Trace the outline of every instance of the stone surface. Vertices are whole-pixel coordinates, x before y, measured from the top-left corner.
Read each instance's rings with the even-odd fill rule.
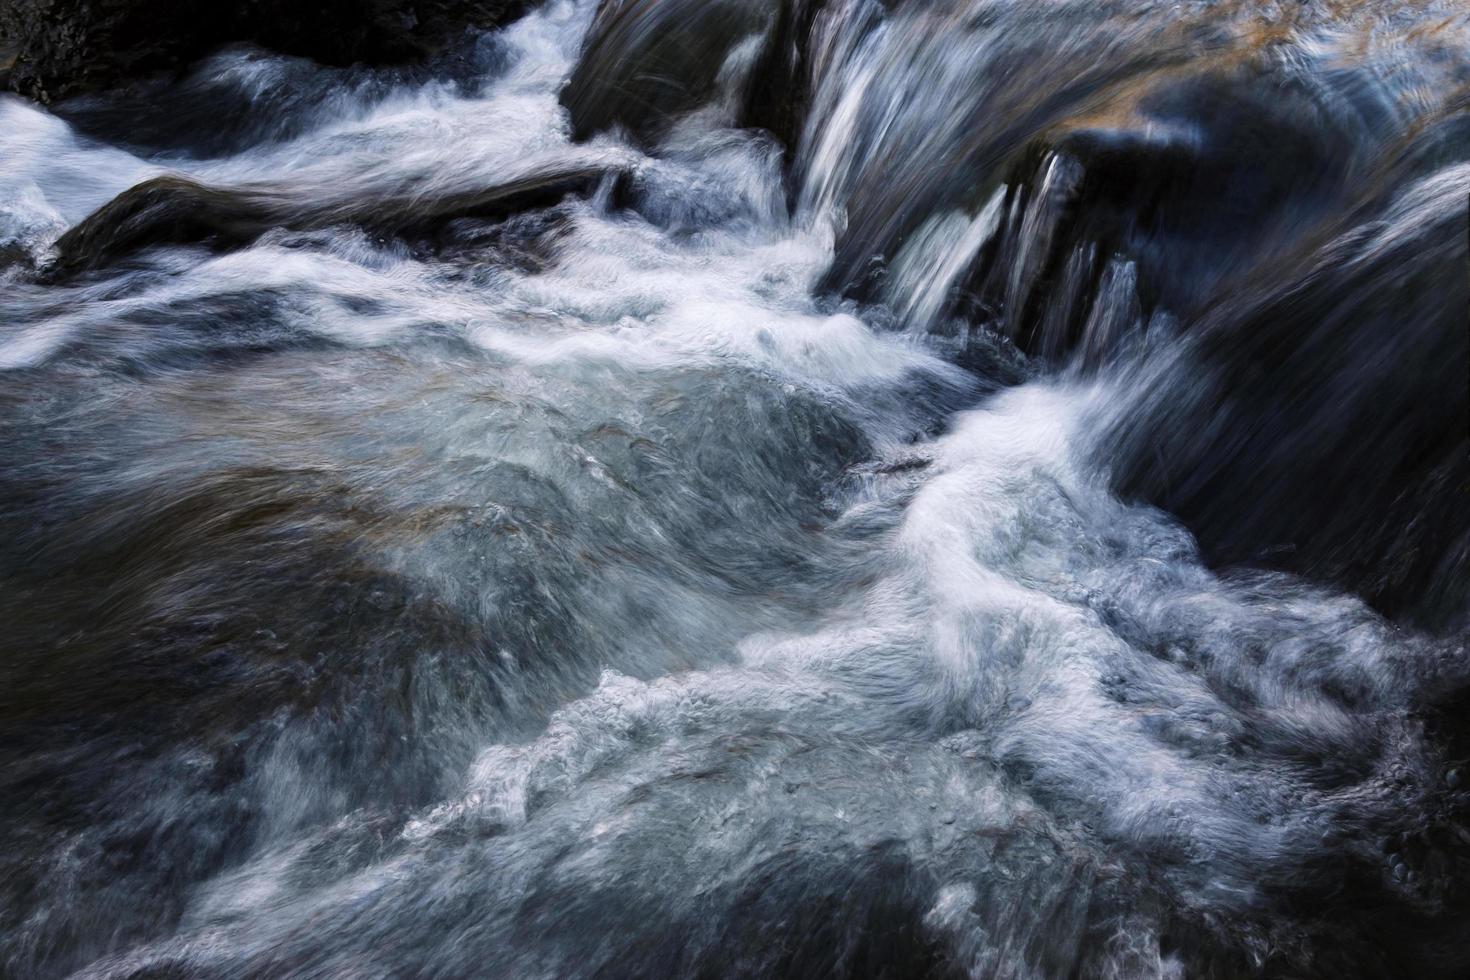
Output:
[[[435,0],[411,3],[406,0],[332,0],[308,5],[281,0],[252,0],[226,5],[189,3],[184,0],[18,0],[0,6],[0,51],[12,51],[13,62],[3,78],[10,89],[44,102],[112,87],[159,72],[176,71],[225,44],[244,42],[330,64],[398,64],[422,59],[447,46],[467,28],[493,26],[516,16],[526,8],[523,0]]]
[[[656,141],[679,115],[717,100],[722,87],[732,103],[733,124],[769,130],[790,149],[799,135],[807,42],[821,0],[607,0],[600,7],[577,66],[562,96],[579,140],[619,125],[642,142]]]
[[[322,205],[297,201],[284,192],[257,187],[243,188],[212,187],[174,174],[153,178],[131,187],[71,228],[56,243],[57,257],[47,272],[57,279],[106,264],[152,245],[206,243],[219,251],[246,245],[271,228],[308,229],[340,224],[358,224],[382,235],[432,236],[440,225],[457,218],[501,219],[521,211],[549,207],[570,194],[588,193],[616,170],[600,165],[572,165],[524,175],[514,179],[435,196],[415,193],[404,197],[368,198]]]

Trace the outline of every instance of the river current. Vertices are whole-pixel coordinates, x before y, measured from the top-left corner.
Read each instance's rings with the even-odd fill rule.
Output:
[[[15,977],[1001,977],[1463,976],[1470,967],[1466,600],[1463,476],[1465,203],[1470,192],[1470,27],[1460,6],[975,2],[667,3],[551,0],[435,71],[333,69],[250,49],[227,50],[138,102],[100,98],[51,109],[0,99],[0,360],[0,970]],[[68,233],[128,189],[155,178],[232,195],[226,232]],[[670,37],[693,39],[652,90],[640,61]]]

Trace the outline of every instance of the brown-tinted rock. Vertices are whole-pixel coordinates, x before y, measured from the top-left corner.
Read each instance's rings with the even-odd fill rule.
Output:
[[[49,272],[61,278],[109,262],[152,245],[203,243],[222,249],[246,245],[273,227],[301,230],[340,224],[358,224],[381,234],[419,236],[456,217],[503,218],[521,211],[552,206],[570,194],[588,193],[616,169],[601,165],[580,164],[526,175],[500,183],[468,188],[439,196],[362,197],[329,204],[296,201],[288,192],[257,188],[215,188],[175,174],[152,178],[123,192],[65,233],[56,243],[57,256]]]

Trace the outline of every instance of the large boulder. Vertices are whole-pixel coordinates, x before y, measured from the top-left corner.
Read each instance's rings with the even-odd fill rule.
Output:
[[[447,46],[468,27],[491,27],[523,12],[526,0],[327,0],[303,4],[288,0],[246,0],[224,4],[205,4],[183,0],[13,0],[0,6],[0,51],[9,53],[8,88],[43,102],[111,87],[157,72],[174,71],[224,45],[242,41],[332,65],[404,63],[419,60]]]
[[[1463,503],[1470,480],[1470,412],[1464,373],[1470,347],[1463,320],[1470,300],[1464,218],[1470,163],[1449,166],[1344,217],[1342,233],[1305,249],[1305,259],[1258,268],[1234,281],[1196,324],[1186,355],[1168,364],[1119,409],[1102,455],[1114,463],[1118,490],[1156,503],[1183,519],[1212,563],[1281,568],[1352,589],[1389,614],[1438,630],[1464,629],[1470,612],[1470,516]]]

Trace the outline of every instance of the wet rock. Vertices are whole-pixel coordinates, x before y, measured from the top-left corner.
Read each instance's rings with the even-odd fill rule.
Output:
[[[1125,495],[1150,501],[1182,517],[1215,565],[1266,565],[1357,591],[1386,612],[1441,626],[1464,617],[1470,534],[1462,503],[1470,475],[1463,368],[1466,359],[1464,199],[1450,191],[1409,219],[1392,202],[1469,155],[1462,105],[1425,103],[1398,115],[1387,114],[1375,83],[1382,66],[1344,55],[1344,68],[1308,82],[1260,49],[1253,31],[1210,45],[1231,57],[1182,64],[1177,39],[1162,30],[1118,47],[1116,28],[1095,12],[1048,19],[1046,32],[978,33],[973,47],[955,39],[970,27],[934,14],[932,26],[900,5],[846,84],[818,94],[810,129],[861,163],[807,174],[811,201],[839,205],[847,214],[823,287],[860,301],[880,299],[899,312],[917,306],[905,289],[944,290],[944,312],[989,327],[1042,361],[1100,363],[1176,331],[1194,335],[1200,362],[1127,397],[1149,403],[1141,413],[1119,410],[1119,440],[1103,451]],[[947,282],[909,274],[915,257],[937,269],[949,252],[923,255],[927,239],[956,245],[994,204],[1000,217],[961,275]],[[951,97],[923,101],[900,72],[872,72],[887,56],[897,65],[932,64],[924,79]],[[1063,83],[1036,87],[1044,66],[1055,66]],[[964,72],[984,63],[987,86],[971,86]],[[936,333],[951,315],[917,325]],[[966,50],[950,67],[942,60],[956,46]]]
[[[1187,322],[1211,299],[1225,278],[1253,267],[1274,250],[1287,248],[1342,201],[1347,171],[1356,163],[1354,140],[1339,128],[1322,125],[1322,94],[1247,70],[1225,75],[1208,74],[1162,85],[1128,107],[1126,119],[1074,119],[1031,145],[1004,182],[1014,189],[1002,241],[978,261],[964,288],[974,316],[977,300],[1026,352],[1059,361],[1078,349],[1095,361],[1112,355],[1127,334],[1108,304],[1128,309],[1133,327],[1143,327],[1157,309]],[[1127,268],[1131,296],[1114,296],[1119,270]]]
[[[408,235],[428,233],[452,218],[504,218],[520,212],[555,205],[569,195],[588,195],[605,180],[615,179],[624,172],[620,166],[600,164],[575,164],[527,175],[487,186],[470,188],[436,197],[413,195],[360,205],[355,202],[341,210],[331,209],[311,215],[309,224],[324,225],[344,219],[381,231]]]
[[[379,234],[416,238],[434,235],[439,227],[457,218],[495,219],[557,203],[569,194],[588,193],[617,169],[601,165],[573,165],[482,187],[473,187],[435,197],[405,195],[391,198],[353,198],[343,202],[323,204],[296,201],[288,193],[257,188],[218,188],[175,175],[156,177],[128,189],[64,234],[56,244],[57,257],[48,271],[53,278],[64,278],[154,245],[203,243],[220,250],[244,246],[271,228],[305,230],[339,224],[359,224]]]
[[[788,0],[781,4],[779,13],[752,73],[752,79],[739,120],[741,126],[767,129],[788,148],[788,157],[797,147],[807,106],[807,93],[810,81],[810,41],[815,20],[826,0]]]
[[[64,234],[56,243],[57,257],[52,269],[53,275],[66,275],[108,263],[123,255],[154,245],[207,242],[223,247],[244,245],[272,226],[278,206],[255,194],[210,187],[182,177],[165,176],[148,180],[125,191]]]
[[[1238,281],[1298,259],[1307,245],[1358,200],[1398,141],[1414,137],[1425,170],[1454,158],[1465,141],[1462,125],[1423,139],[1438,114],[1463,117],[1463,107],[1407,94],[1455,90],[1433,65],[1459,63],[1455,40],[1417,62],[1422,77],[1406,76],[1403,109],[1388,110],[1376,82],[1385,69],[1361,50],[1342,50],[1339,70],[1314,77],[1290,66],[1315,42],[1298,19],[1321,20],[1343,36],[1365,28],[1369,12],[1313,6],[1276,23],[1260,9],[1074,5],[1048,16],[1040,26],[1007,23],[1025,8],[998,8],[972,18],[965,5],[888,3],[867,25],[864,43],[839,46],[818,30],[811,57],[822,66],[799,159],[805,203],[839,212],[835,257],[820,286],[848,299],[884,302],[897,311],[943,307],[904,326],[938,332],[955,318],[984,324],[1046,361],[1062,361],[1078,350],[1093,363],[1161,328],[1186,328]],[[957,247],[997,200],[1002,205],[994,233],[967,244],[974,254],[941,283],[913,273],[915,255],[942,238]],[[931,247],[918,264],[940,268],[954,252]],[[1439,44],[1420,35],[1403,39],[1414,50]],[[915,287],[935,294],[915,303]],[[922,86],[909,67],[922,64]]]
[[[1120,491],[1159,504],[1184,520],[1213,564],[1278,567],[1356,591],[1389,615],[1402,615],[1436,629],[1463,621],[1470,570],[1470,525],[1462,500],[1470,478],[1470,427],[1463,368],[1467,358],[1464,205],[1470,168],[1461,165],[1420,181],[1345,216],[1335,237],[1301,246],[1304,253],[1289,261],[1268,263],[1222,287],[1214,307],[1191,328],[1198,335],[1194,355],[1140,397],[1139,413],[1119,423],[1111,443]]]
[[[798,134],[807,37],[822,0],[607,0],[600,7],[577,66],[562,96],[578,140],[619,125],[644,142],[656,141],[676,117],[715,100],[722,88],[735,100],[733,124],[768,129],[790,147]]]
[[[288,141],[304,133],[345,89],[368,106],[386,98],[404,78],[420,71],[416,66],[391,71],[362,65],[327,69],[303,58],[284,58],[252,49],[227,49],[196,64],[185,77],[160,76],[130,84],[125,88],[64,99],[51,108],[79,133],[97,141],[127,148],[144,157],[163,151],[197,159],[225,156],[255,145]]]
[[[860,300],[880,295],[888,261],[929,222],[952,213],[977,215],[1034,143],[1064,123],[1106,103],[1118,91],[1185,59],[1181,43],[1187,34],[1166,15],[1128,32],[1129,44],[1118,44],[1117,9],[1081,4],[1046,18],[1042,31],[1030,27],[1036,19],[1024,8],[997,8],[974,18],[963,4],[896,4],[891,12],[866,23],[876,54],[861,45],[812,55],[840,65],[824,67],[825,89],[816,93],[803,160],[811,203],[834,203],[847,213],[823,287]],[[864,163],[845,172],[825,172],[821,159],[836,152],[842,146]],[[924,85],[916,88],[904,65],[925,64]],[[1040,77],[1055,79],[1055,84],[1037,85]]]
[[[307,4],[270,0],[221,5],[198,4],[177,0],[19,0],[0,6],[0,38],[6,38],[16,54],[7,79],[10,89],[41,101],[110,88],[157,72],[175,71],[228,43],[247,42],[332,65],[405,63],[423,59],[450,45],[467,27],[492,27],[518,16],[525,8],[524,0],[336,0]]]
[[[471,269],[483,266],[516,269],[526,273],[541,273],[554,262],[558,245],[571,226],[565,213],[553,208],[517,215],[504,220],[477,218],[455,218],[448,221],[425,243],[437,258]]]
[[[0,245],[0,272],[16,267],[28,267],[32,265],[32,257],[28,250],[18,243],[12,242]]]

